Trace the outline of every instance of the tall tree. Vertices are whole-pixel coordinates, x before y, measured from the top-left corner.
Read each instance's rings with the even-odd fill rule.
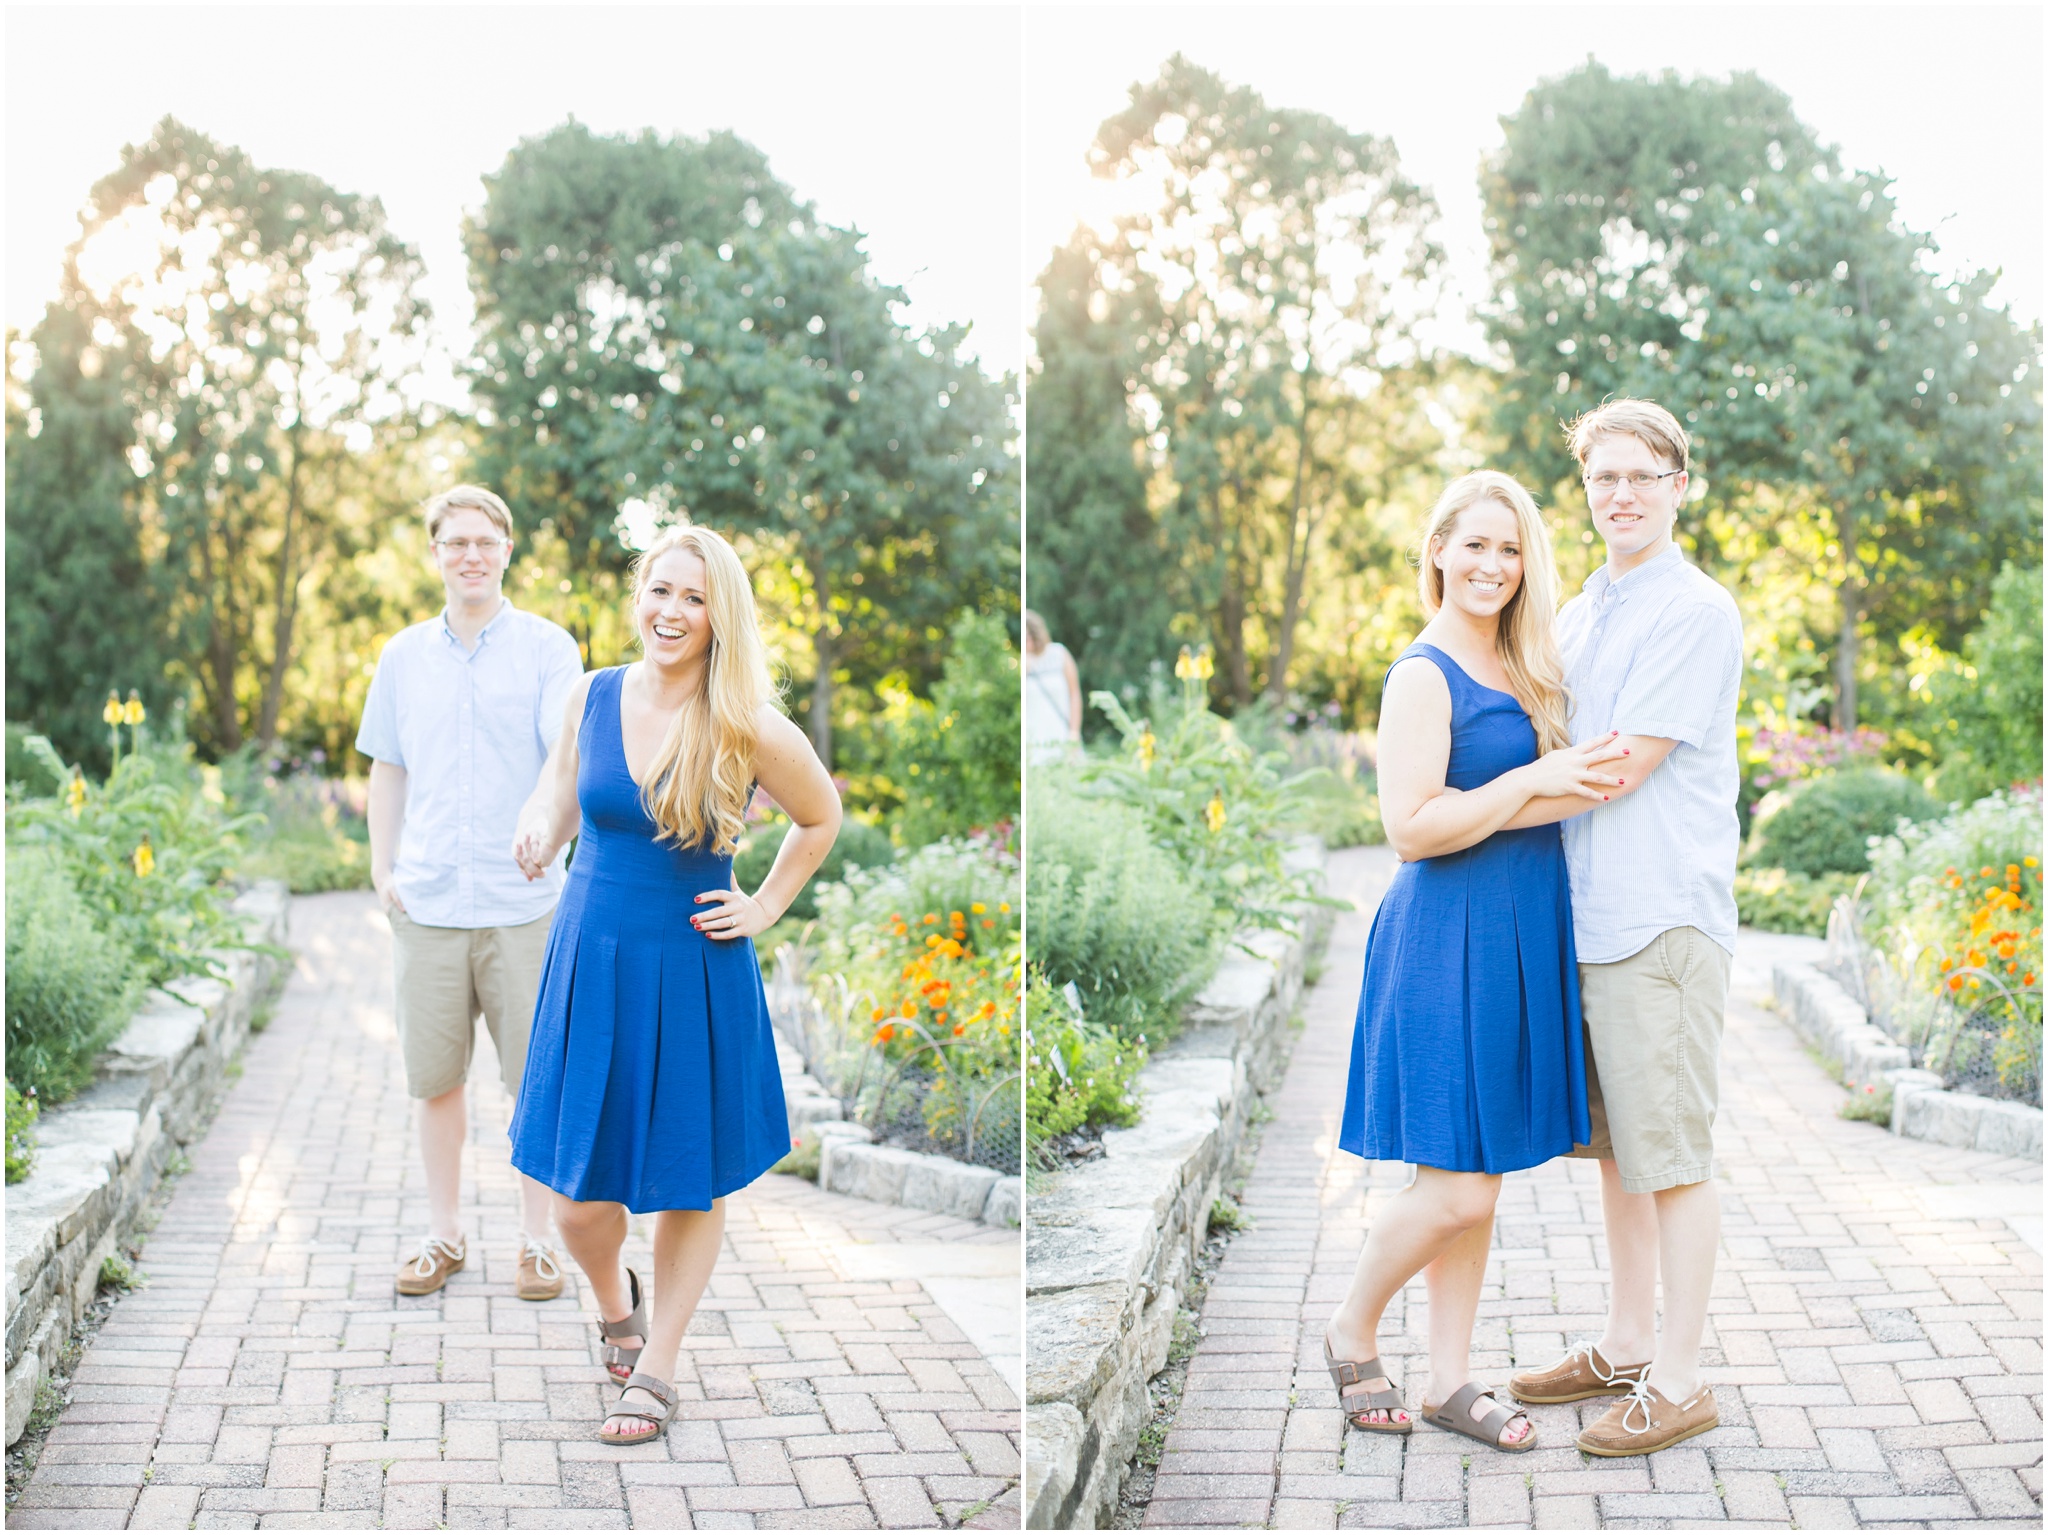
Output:
[[[397,386],[413,365],[426,310],[413,291],[421,273],[416,253],[389,233],[377,200],[340,192],[312,175],[259,168],[241,151],[167,117],[91,190],[80,239],[67,255],[61,296],[34,337],[41,362],[27,390],[46,427],[84,407],[100,422],[93,451],[116,455],[129,472],[123,495],[164,621],[172,676],[195,685],[203,705],[194,733],[219,751],[274,740],[297,636],[302,590],[329,532],[326,500],[319,492],[351,450],[404,408]],[[62,525],[81,508],[71,491],[40,472],[24,447],[30,519]],[[109,488],[121,478],[104,461],[86,484]],[[81,439],[68,433],[51,442],[75,452]]]
[[[602,139],[572,124],[513,152],[470,239],[483,333],[477,389],[489,409],[485,455],[524,513],[546,519],[583,572],[617,571],[631,554],[617,519],[629,505],[655,522],[684,514],[728,529],[769,535],[793,552],[800,595],[797,622],[812,648],[808,725],[815,745],[832,760],[836,688],[870,689],[895,672],[928,686],[937,678],[948,616],[962,608],[1013,604],[1017,521],[1005,391],[962,355],[967,333],[957,326],[914,334],[892,314],[903,296],[870,276],[857,233],[824,224],[769,176],[760,155],[735,139]]]
[[[1189,605],[1202,614],[1218,651],[1217,690],[1230,703],[1285,692],[1307,591],[1307,573],[1335,527],[1358,512],[1345,446],[1369,420],[1391,374],[1415,361],[1413,330],[1442,257],[1429,235],[1434,201],[1402,174],[1392,142],[1351,131],[1320,114],[1275,106],[1176,55],[1156,80],[1134,88],[1130,107],[1103,124],[1091,154],[1097,174],[1134,182],[1154,205],[1119,219],[1098,260],[1093,287],[1105,294],[1146,294],[1156,305],[1156,322],[1136,339],[1132,407],[1154,433],[1163,535],[1178,549]]]
[[[1034,371],[1026,395],[1030,517],[1026,519],[1027,600],[1076,658],[1087,691],[1105,687],[1134,703],[1143,692],[1150,669],[1173,652],[1177,583],[1169,577],[1177,558],[1148,499],[1148,467],[1143,428],[1132,412],[1143,339],[1159,322],[1148,283],[1129,293],[1109,293],[1097,284],[1104,252],[1085,228],[1055,254],[1039,283],[1041,309],[1035,330]]]
[[[1864,631],[1888,642],[1923,624],[1949,649],[1965,634],[2001,561],[2039,551],[2039,338],[1989,302],[1990,274],[1945,282],[1931,272],[1932,239],[1902,226],[1882,178],[1848,172],[1796,117],[1786,96],[1749,74],[1727,80],[1617,79],[1592,62],[1531,92],[1483,177],[1497,294],[1489,328],[1513,355],[1496,416],[1515,468],[1562,493],[1570,468],[1557,422],[1614,394],[1648,395],[1674,408],[1698,439],[1703,489],[1701,556],[1740,577],[1744,563],[1794,543],[1805,566],[1831,588],[1832,723],[1857,723]]]

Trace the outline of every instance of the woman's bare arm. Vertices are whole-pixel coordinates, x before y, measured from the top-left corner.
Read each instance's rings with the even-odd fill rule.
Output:
[[[564,722],[532,793],[520,812],[514,842],[513,857],[529,880],[539,879],[577,830],[580,818],[576,788],[580,762],[577,739],[592,675],[587,673],[575,683],[565,705]]]

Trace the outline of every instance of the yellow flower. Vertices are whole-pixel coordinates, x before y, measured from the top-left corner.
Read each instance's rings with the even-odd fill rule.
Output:
[[[153,873],[155,865],[154,853],[147,835],[145,834],[132,855],[134,870],[137,878],[147,878]]]
[[[130,726],[138,725],[144,722],[147,714],[136,690],[131,689],[124,707],[122,722]]]
[[[1206,806],[1205,817],[1208,828],[1212,834],[1220,832],[1227,819],[1225,806],[1219,791]]]
[[[985,903],[975,902],[970,905],[970,911],[977,916],[983,915],[987,909]]]
[[[116,726],[123,722],[124,710],[117,692],[110,690],[103,708],[103,721],[110,726]]]
[[[1183,681],[1192,679],[1195,675],[1195,661],[1194,654],[1190,647],[1182,646],[1175,667],[1175,677]]]
[[[81,815],[86,802],[87,791],[85,782],[81,774],[75,774],[66,789],[66,801],[70,814],[75,818]]]
[[[1196,654],[1194,675],[1196,679],[1204,681],[1209,680],[1213,675],[1214,671],[1213,658],[1206,648]]]
[[[1137,744],[1137,757],[1141,769],[1149,769],[1155,759],[1156,753],[1156,737],[1148,727],[1141,735]]]

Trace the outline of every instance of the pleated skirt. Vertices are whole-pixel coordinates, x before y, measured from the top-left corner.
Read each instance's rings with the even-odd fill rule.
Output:
[[[1556,827],[1502,832],[1461,853],[1401,865],[1377,912],[1368,940],[1339,1147],[1367,1159],[1409,1162],[1447,1170],[1501,1173],[1535,1166],[1589,1140],[1582,1028],[1567,876]]]
[[[575,1200],[617,1201],[635,1212],[703,1208],[758,1178],[789,1151],[786,1110],[765,992],[752,940],[713,941],[690,926],[698,892],[731,887],[730,861],[664,849],[619,849],[613,858],[587,837],[577,856],[550,932],[522,1087],[511,1129],[513,1166],[550,1188]]]

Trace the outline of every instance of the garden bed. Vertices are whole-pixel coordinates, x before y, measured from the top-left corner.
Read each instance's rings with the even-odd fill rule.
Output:
[[[1150,1411],[1146,1383],[1167,1364],[1173,1324],[1212,1210],[1257,1095],[1277,1083],[1286,1055],[1286,1022],[1293,1016],[1307,969],[1327,938],[1331,912],[1311,905],[1298,911],[1298,937],[1267,931],[1247,938],[1251,953],[1233,951],[1185,1013],[1183,1029],[1138,1075],[1144,1107],[1135,1126],[1100,1133],[1101,1154],[1069,1166],[1033,1193],[1027,1238],[1026,1523],[1033,1528],[1106,1528],[1114,1516],[1123,1475]],[[1321,847],[1306,845],[1289,853],[1292,868],[1322,868]]]
[[[99,1061],[95,1083],[69,1102],[46,1112],[36,1124],[36,1160],[29,1176],[8,1189],[6,1232],[6,1429],[11,1446],[26,1428],[42,1379],[97,1290],[102,1265],[133,1235],[134,1223],[168,1161],[204,1127],[210,1102],[225,1088],[227,1065],[241,1047],[259,1010],[284,972],[285,961],[270,953],[237,949],[218,955],[225,978],[187,977],[150,993]],[[281,883],[265,881],[232,905],[253,944],[283,945],[289,900]]]
[[[1773,990],[1782,1012],[1801,1036],[1818,1051],[1836,1079],[1854,1091],[1866,1088],[1888,1090],[1891,1096],[1890,1130],[1905,1137],[1992,1154],[2038,1160],[2042,1154],[2043,1110],[2032,1105],[1945,1088],[1939,1075],[1912,1067],[1909,1050],[1872,1024],[1863,1007],[1835,980],[1814,966],[1783,963],[1773,966]]]

